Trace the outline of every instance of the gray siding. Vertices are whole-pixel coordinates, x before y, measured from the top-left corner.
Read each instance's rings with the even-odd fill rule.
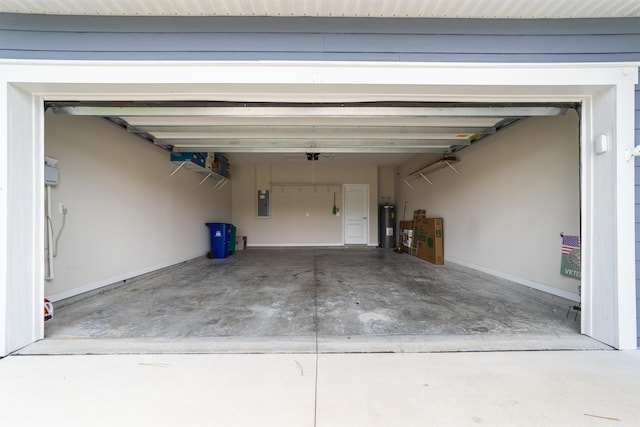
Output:
[[[478,62],[599,62],[640,61],[640,18],[551,20],[407,19],[302,18],[174,17],[85,17],[0,14],[0,57],[14,59],[156,60],[273,60]],[[638,330],[640,336],[640,160],[636,160],[636,286],[638,302]],[[640,145],[640,89],[636,93],[636,144]]]
[[[374,61],[541,62],[626,61],[640,59],[640,18],[560,20],[510,20],[315,18],[161,17],[84,17],[0,14],[0,57],[39,59],[200,60],[351,60]]]

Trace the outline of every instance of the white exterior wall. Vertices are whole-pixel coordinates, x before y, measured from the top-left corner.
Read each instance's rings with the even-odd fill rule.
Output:
[[[560,275],[560,250],[562,242],[560,233],[580,236],[579,132],[579,120],[576,111],[571,111],[566,116],[530,118],[455,154],[459,161],[453,165],[462,175],[447,168],[425,175],[433,184],[429,183],[420,176],[406,178],[413,190],[400,179],[397,184],[400,200],[407,200],[407,219],[412,219],[413,209],[426,209],[428,217],[442,217],[444,221],[444,237],[445,259],[508,278],[515,281],[568,298],[577,300],[580,281]],[[428,163],[433,157],[422,156],[405,163],[398,171],[402,178]]]
[[[213,183],[198,185],[204,176],[183,168],[174,175],[169,176],[177,166],[171,163],[169,153],[100,118],[46,114],[45,122],[45,154],[58,160],[60,184],[52,187],[52,223],[58,239],[57,255],[54,261],[54,279],[45,283],[45,295],[54,301],[163,267],[206,254],[209,250],[209,232],[204,222],[228,222],[231,216],[230,201],[230,185],[219,191],[212,189]],[[59,235],[63,216],[59,211],[59,203],[66,203],[68,210],[64,228]]]

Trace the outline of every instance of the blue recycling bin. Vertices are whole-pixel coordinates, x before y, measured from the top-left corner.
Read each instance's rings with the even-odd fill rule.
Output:
[[[232,225],[225,223],[206,223],[206,225],[210,231],[210,251],[206,256],[211,259],[216,258],[225,258],[229,256],[229,245],[231,238],[231,231]]]

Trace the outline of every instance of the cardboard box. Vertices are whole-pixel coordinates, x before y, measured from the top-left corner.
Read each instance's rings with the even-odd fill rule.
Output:
[[[212,169],[221,176],[228,177],[230,169],[229,163],[226,157],[216,154],[214,164],[212,164]]]
[[[413,230],[414,226],[414,221],[404,221],[402,220],[399,222],[400,226],[400,230]]]
[[[171,162],[188,162],[198,166],[202,168],[206,168],[205,167],[207,156],[207,152],[182,152],[180,153],[171,153]]]
[[[421,218],[416,220],[416,232],[414,237],[417,243],[417,256],[426,261],[439,265],[444,264],[443,231],[443,218]]]
[[[236,250],[244,250],[246,249],[247,241],[247,236],[236,236]]]
[[[403,231],[402,229],[402,246],[403,246],[407,249],[411,248],[411,247],[413,240],[413,230],[408,229],[404,229]]]
[[[402,240],[402,250],[407,253],[411,247],[412,243],[414,225],[414,221],[404,221],[400,220],[400,233]]]

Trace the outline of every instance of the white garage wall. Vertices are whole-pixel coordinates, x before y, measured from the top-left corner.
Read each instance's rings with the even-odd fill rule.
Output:
[[[413,213],[413,209],[426,209],[427,216],[444,218],[445,259],[494,273],[564,296],[577,296],[579,281],[560,275],[561,232],[578,235],[580,231],[578,115],[572,110],[566,116],[528,119],[456,154],[460,161],[454,165],[462,176],[449,169],[444,169],[428,175],[431,185],[421,178],[409,181],[415,190],[411,189],[401,181],[397,182],[398,201],[408,200],[407,212]],[[430,158],[420,156],[404,164],[399,171],[402,178],[427,163]]]
[[[257,203],[256,165],[250,164],[233,165],[233,191],[232,195],[233,223],[238,227],[237,234],[247,236],[249,246],[288,246],[343,245],[342,231],[343,217],[332,215],[333,193],[336,192],[336,206],[342,209],[342,184],[369,184],[370,196],[369,245],[377,245],[377,165],[337,165],[327,161],[319,161],[313,167],[311,162],[265,165],[258,165],[259,171],[266,171],[266,185],[271,181],[271,218],[257,218]],[[301,185],[314,183],[314,173],[317,187]],[[292,184],[294,185],[279,186],[273,184]]]
[[[60,184],[52,189],[52,220],[56,233],[61,229],[63,217],[59,212],[59,203],[66,203],[68,207],[65,224],[59,239],[55,264],[55,279],[45,283],[45,294],[56,300],[206,254],[209,247],[208,228],[203,224],[208,221],[230,221],[230,189],[213,190],[211,181],[199,186],[202,176],[185,168],[170,176],[176,166],[170,162],[168,153],[100,118],[72,116],[57,116],[47,113],[45,121],[45,154],[59,160]]]
[[[382,166],[378,168],[378,191],[379,197],[378,202],[381,206],[386,203],[396,203],[396,210],[400,215],[402,214],[401,207],[395,199],[395,168],[391,166]]]

